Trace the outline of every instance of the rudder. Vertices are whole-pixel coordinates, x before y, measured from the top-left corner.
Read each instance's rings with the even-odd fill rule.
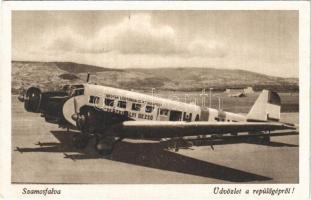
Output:
[[[263,90],[252,107],[247,116],[247,120],[250,121],[279,121],[280,119],[281,103],[281,99],[279,95],[275,92],[270,91],[266,90]]]

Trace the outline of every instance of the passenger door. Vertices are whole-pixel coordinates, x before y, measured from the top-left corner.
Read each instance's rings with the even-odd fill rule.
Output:
[[[158,113],[159,111],[158,116],[158,120],[161,121],[168,121],[169,119],[169,112],[171,112],[167,109],[165,109],[159,108]]]

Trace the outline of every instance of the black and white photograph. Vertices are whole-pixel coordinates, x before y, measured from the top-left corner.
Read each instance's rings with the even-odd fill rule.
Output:
[[[301,118],[301,110],[306,108],[301,97],[307,95],[302,87],[309,88],[310,82],[301,84],[305,79],[301,70],[300,32],[301,14],[298,9],[150,9],[123,9],[43,9],[11,10],[10,90],[10,141],[10,184],[17,186],[28,185],[18,192],[26,197],[37,197],[41,194],[58,193],[57,187],[66,184],[96,186],[113,184],[117,187],[124,185],[166,184],[175,185],[205,185],[212,188],[210,194],[240,194],[245,192],[233,187],[237,184],[257,185],[298,184],[305,183],[305,179],[301,179],[302,133],[309,132],[304,124],[309,123],[309,118]],[[289,195],[295,193],[293,187],[284,187],[275,191],[269,189],[260,191],[272,195]],[[35,190],[32,184],[49,185]],[[221,185],[229,186],[225,190]],[[212,187],[214,183],[220,187]]]

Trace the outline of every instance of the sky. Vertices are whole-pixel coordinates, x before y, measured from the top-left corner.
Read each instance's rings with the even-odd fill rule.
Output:
[[[298,11],[270,11],[14,11],[12,15],[12,59],[26,61],[67,61],[113,68],[152,68],[175,67],[208,67],[224,69],[241,69],[274,76],[287,77],[299,77],[298,34]]]

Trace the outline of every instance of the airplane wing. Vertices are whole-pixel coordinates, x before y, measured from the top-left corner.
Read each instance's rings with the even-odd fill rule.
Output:
[[[250,132],[267,131],[272,130],[270,131],[289,129],[296,129],[295,127],[283,123],[271,122],[195,122],[155,121],[126,121],[115,126],[111,130],[111,134],[117,134],[122,137],[154,138],[164,138],[177,137],[199,135],[225,134],[227,133]]]

